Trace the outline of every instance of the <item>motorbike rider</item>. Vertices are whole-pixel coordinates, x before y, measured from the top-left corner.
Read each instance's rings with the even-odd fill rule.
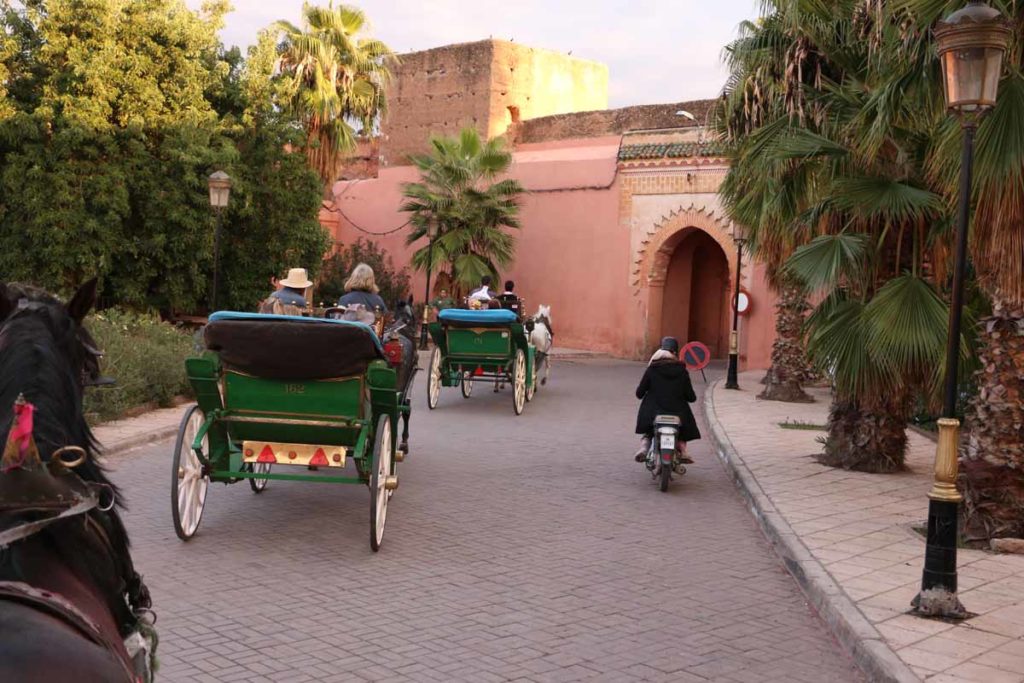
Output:
[[[635,461],[642,462],[646,459],[653,435],[655,418],[659,415],[675,415],[681,419],[678,438],[683,444],[682,462],[693,462],[685,453],[685,442],[701,438],[695,419],[689,404],[697,400],[686,366],[678,360],[679,342],[673,337],[667,336],[662,339],[659,350],[652,356],[636,391],[637,398],[642,400],[637,416],[636,433],[642,435],[641,447],[635,454]]]

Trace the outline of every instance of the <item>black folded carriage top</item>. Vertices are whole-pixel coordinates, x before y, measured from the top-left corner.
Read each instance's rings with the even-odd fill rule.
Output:
[[[384,357],[381,342],[371,328],[361,323],[305,317],[228,312],[217,312],[210,316],[204,335],[207,348],[218,353],[225,368],[269,379],[306,380],[345,377],[364,373],[370,361]]]

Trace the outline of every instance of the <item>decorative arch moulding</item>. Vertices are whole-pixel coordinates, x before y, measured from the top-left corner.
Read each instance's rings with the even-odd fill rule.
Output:
[[[639,247],[633,254],[630,281],[634,288],[634,296],[639,295],[644,286],[656,286],[659,279],[663,281],[666,274],[661,271],[666,269],[675,245],[670,245],[670,239],[690,228],[702,230],[714,239],[724,251],[729,261],[734,262],[737,250],[732,240],[732,222],[723,216],[716,215],[715,210],[703,205],[692,204],[687,207],[680,207],[672,211],[648,227],[641,237]]]

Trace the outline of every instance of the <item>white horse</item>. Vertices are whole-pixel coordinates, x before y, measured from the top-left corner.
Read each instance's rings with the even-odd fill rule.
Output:
[[[537,312],[533,317],[534,327],[530,335],[530,341],[536,350],[537,375],[542,385],[546,384],[550,374],[550,364],[549,353],[552,347],[553,339],[550,306],[540,305]],[[543,365],[543,373],[540,372]]]

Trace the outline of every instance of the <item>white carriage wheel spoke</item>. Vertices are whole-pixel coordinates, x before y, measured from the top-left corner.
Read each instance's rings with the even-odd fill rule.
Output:
[[[380,442],[380,456],[378,460],[376,501],[375,536],[377,543],[381,542],[386,519],[388,496],[386,486],[387,477],[390,473],[391,447],[391,436],[390,421],[388,421]]]

